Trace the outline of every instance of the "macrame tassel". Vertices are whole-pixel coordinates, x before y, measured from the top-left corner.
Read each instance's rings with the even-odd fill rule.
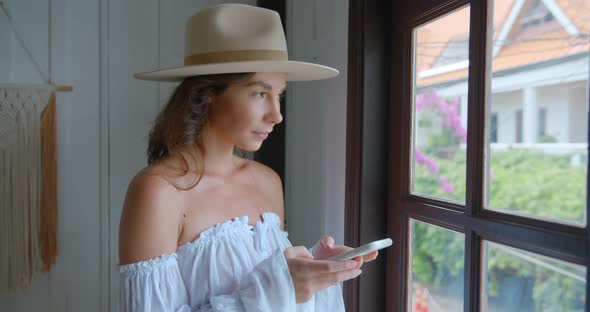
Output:
[[[55,97],[52,86],[32,86],[0,85],[0,232],[0,293],[7,293],[30,287],[35,273],[49,270],[56,260],[57,249],[56,240],[57,208],[56,187],[57,189],[55,142]]]
[[[56,143],[56,126],[55,121],[56,115],[55,92],[52,92],[47,105],[41,116],[41,141],[42,157],[41,161],[42,173],[40,213],[42,222],[40,232],[41,250],[43,265],[43,271],[49,271],[53,264],[55,264],[57,256],[57,166]]]

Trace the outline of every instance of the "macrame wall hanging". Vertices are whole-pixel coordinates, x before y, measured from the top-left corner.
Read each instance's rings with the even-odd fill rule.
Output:
[[[0,293],[10,293],[30,287],[35,273],[49,271],[56,261],[57,255],[57,164],[56,141],[56,91],[72,91],[72,86],[56,86],[51,79],[51,64],[47,75],[43,72],[22,39],[1,0],[0,8],[12,28],[16,38],[41,76],[47,84],[0,84]],[[51,51],[51,17],[49,23],[49,51]]]

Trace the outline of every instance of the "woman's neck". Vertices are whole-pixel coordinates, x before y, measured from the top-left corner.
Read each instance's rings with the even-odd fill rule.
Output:
[[[204,168],[203,174],[206,175],[222,177],[228,177],[233,175],[239,168],[239,164],[236,157],[234,155],[234,145],[224,142],[224,140],[211,131],[204,130],[201,137],[202,139],[202,145],[205,149]]]

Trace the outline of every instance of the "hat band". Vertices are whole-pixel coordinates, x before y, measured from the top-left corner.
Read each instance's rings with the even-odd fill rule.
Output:
[[[184,57],[184,65],[199,65],[213,63],[240,62],[243,61],[288,61],[288,52],[281,50],[237,50],[235,51],[228,51],[201,53]]]

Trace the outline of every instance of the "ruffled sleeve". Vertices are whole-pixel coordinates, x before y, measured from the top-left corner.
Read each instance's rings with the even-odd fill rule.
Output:
[[[320,290],[316,292],[313,297],[313,302],[309,302],[306,304],[314,308],[308,310],[315,311],[324,311],[345,312],[345,305],[343,300],[342,283],[339,283]],[[315,252],[317,248],[317,242],[315,245],[308,249],[311,255],[315,257]]]
[[[272,255],[255,266],[254,269],[241,280],[236,290],[230,294],[217,296],[210,298],[210,302],[206,304],[198,310],[199,312],[224,311],[240,312],[247,311],[281,311],[292,312],[296,311],[296,305],[295,292],[288,267],[283,253],[281,249],[276,249]]]
[[[148,260],[120,266],[120,307],[123,312],[148,311],[162,311],[185,312],[192,311],[188,305],[188,300],[187,291],[180,274],[178,266],[176,254],[167,254],[156,258]]]
[[[281,311],[292,312],[296,311],[296,305],[295,292],[286,260],[281,249],[277,249],[272,255],[255,266],[253,270],[240,281],[236,290],[229,294],[220,295],[211,297],[209,302],[201,306],[191,309],[188,304],[187,291],[179,272],[176,254],[171,254],[145,261],[126,265],[120,267],[121,277],[121,307],[123,312],[148,311],[165,311],[184,312],[193,311],[197,312],[230,311],[240,312],[251,311]]]

